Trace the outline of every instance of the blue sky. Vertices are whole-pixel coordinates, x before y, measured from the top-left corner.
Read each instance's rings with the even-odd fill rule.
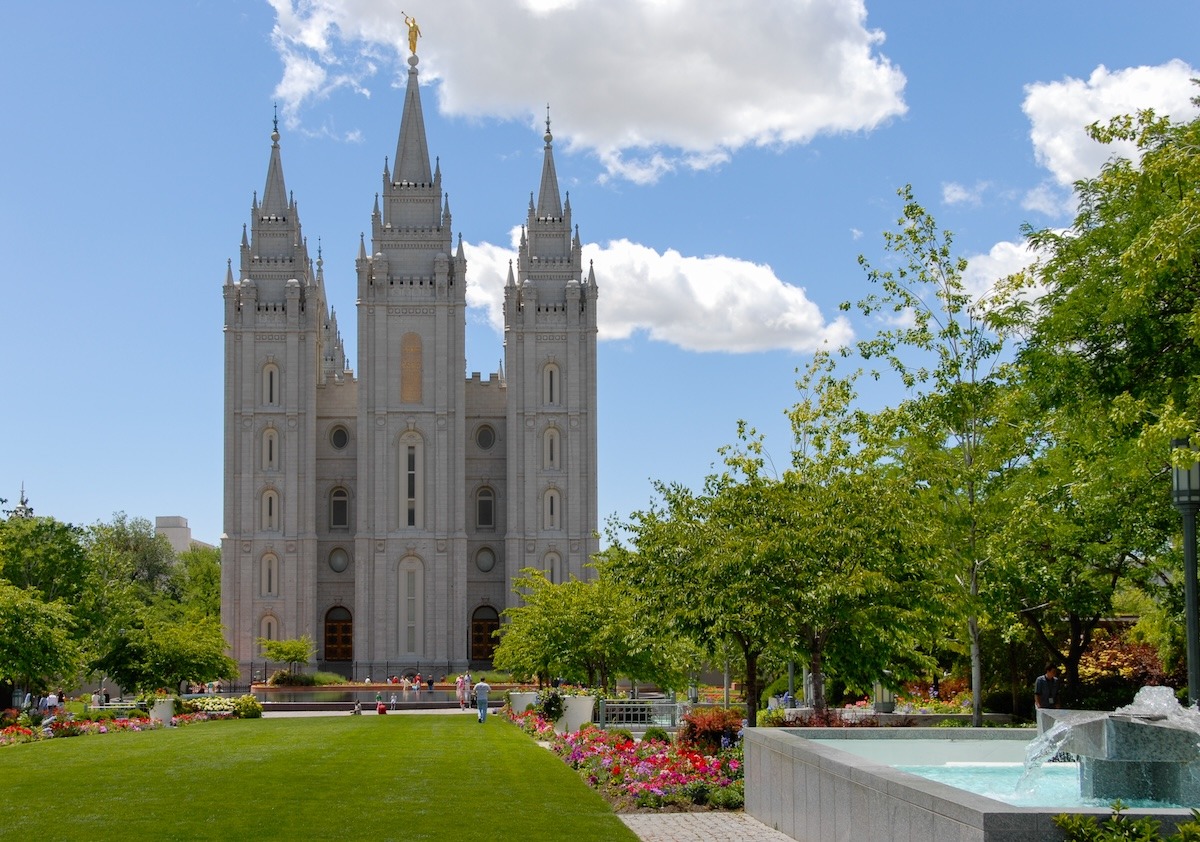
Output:
[[[539,180],[546,104],[550,103],[558,171],[600,285],[599,399],[600,515],[625,515],[651,500],[651,478],[699,485],[742,418],[766,433],[771,457],[782,468],[791,446],[783,411],[795,401],[794,374],[819,346],[868,336],[876,326],[838,312],[838,303],[868,291],[857,255],[885,264],[881,235],[901,212],[896,190],[908,182],[971,263],[969,281],[979,288],[1025,264],[1019,226],[1062,226],[1071,219],[1070,182],[1095,173],[1108,153],[1085,140],[1082,125],[1143,106],[1190,119],[1200,5],[1192,2],[942,2],[635,0],[396,0],[207,0],[117,3],[15,3],[0,34],[0,149],[0,256],[9,368],[0,420],[0,496],[14,502],[23,481],[36,512],[85,525],[123,511],[136,516],[185,515],[197,538],[216,543],[222,529],[222,282],[267,171],[273,106],[278,102],[284,171],[311,247],[320,239],[328,293],[356,369],[353,260],[399,126],[407,40],[400,10],[418,18],[426,129],[469,259],[468,371],[494,372],[503,354],[496,309],[516,227]],[[902,393],[886,381],[862,396],[869,404],[895,401]]]

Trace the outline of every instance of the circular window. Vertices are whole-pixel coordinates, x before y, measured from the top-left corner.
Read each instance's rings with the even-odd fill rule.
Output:
[[[338,547],[331,551],[329,558],[329,566],[335,572],[340,573],[346,571],[349,565],[349,556],[345,549]]]
[[[496,559],[494,552],[489,548],[484,547],[478,552],[476,558],[476,565],[480,572],[489,572],[495,567]]]
[[[495,433],[493,429],[487,425],[480,426],[476,433],[476,442],[480,449],[487,450],[491,448],[495,442]]]
[[[343,449],[347,446],[349,439],[349,434],[347,429],[342,426],[337,426],[330,432],[330,441],[333,447],[339,450]]]

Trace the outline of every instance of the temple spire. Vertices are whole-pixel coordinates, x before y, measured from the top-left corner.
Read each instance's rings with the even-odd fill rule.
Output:
[[[536,214],[538,218],[561,218],[563,213],[553,156],[552,143],[553,138],[550,128],[549,104],[547,110],[543,169],[537,204]]]
[[[433,180],[420,99],[417,70],[418,56],[412,55],[408,60],[410,67],[401,122],[401,127],[396,149],[393,178],[396,183],[431,184]]]
[[[272,216],[281,219],[286,216],[289,205],[288,194],[284,180],[279,141],[280,137],[278,130],[278,118],[276,113],[273,122],[273,130],[271,134],[272,145],[265,189],[259,211],[261,216]]]

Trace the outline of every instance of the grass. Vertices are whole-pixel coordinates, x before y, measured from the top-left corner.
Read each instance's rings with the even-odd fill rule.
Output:
[[[0,748],[0,839],[156,838],[177,840],[248,839],[431,840],[473,838],[500,840],[637,840],[635,836],[576,773],[513,726],[496,718],[481,726],[473,715],[285,718],[202,723],[176,729],[49,740]]]

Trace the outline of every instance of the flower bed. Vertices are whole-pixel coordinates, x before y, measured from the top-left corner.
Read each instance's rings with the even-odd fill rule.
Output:
[[[53,738],[155,730],[165,724],[148,718],[144,712],[132,712],[128,715],[114,716],[104,711],[94,718],[86,716],[52,721],[47,724],[33,724],[27,714],[14,711],[4,711],[14,716],[1,718],[0,721],[16,721],[0,729],[0,746],[4,746]],[[190,700],[186,705],[187,712],[173,716],[170,724],[177,727],[213,720],[261,716],[261,706],[249,695],[237,699],[212,697]]]
[[[740,745],[720,750],[714,754],[704,754],[687,745],[655,740],[636,742],[624,731],[606,731],[589,726],[577,732],[559,735],[554,733],[553,725],[535,711],[509,714],[511,720],[534,738],[544,741],[618,810],[647,809],[737,809],[742,807],[744,798],[742,755]]]

